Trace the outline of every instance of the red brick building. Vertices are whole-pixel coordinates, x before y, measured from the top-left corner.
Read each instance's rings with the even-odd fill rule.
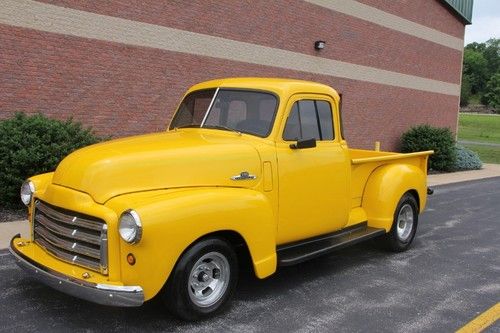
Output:
[[[377,140],[382,142],[382,149],[396,149],[401,133],[415,124],[424,123],[456,129],[459,100],[464,28],[470,18],[459,10],[465,5],[472,7],[472,0],[287,0],[160,1],[156,0],[103,1],[49,0],[34,1],[20,0],[2,0],[0,6],[0,118],[10,117],[16,111],[31,113],[40,112],[59,119],[70,117],[94,127],[98,133],[123,136],[165,129],[184,91],[192,84],[214,78],[240,76],[288,77],[317,81],[330,85],[343,94],[343,115],[346,135],[351,146],[369,148]],[[327,42],[324,49],[316,50],[313,44],[320,40]]]

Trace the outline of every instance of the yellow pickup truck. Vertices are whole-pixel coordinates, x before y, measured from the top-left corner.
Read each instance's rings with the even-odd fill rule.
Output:
[[[27,205],[31,234],[28,239],[15,235],[9,247],[18,264],[39,281],[65,293],[100,304],[120,306],[138,306],[157,295],[162,297],[171,313],[188,320],[204,318],[221,309],[236,289],[239,269],[247,263],[261,280],[271,275],[281,266],[292,265],[377,236],[393,251],[405,251],[414,239],[419,215],[424,209],[428,192],[426,182],[427,160],[432,151],[407,154],[350,149],[343,137],[339,110],[340,96],[333,88],[318,83],[287,79],[233,78],[204,82],[189,88],[166,132],[119,139],[90,146],[76,151],[65,158],[54,172],[31,177],[21,187],[21,200]]]

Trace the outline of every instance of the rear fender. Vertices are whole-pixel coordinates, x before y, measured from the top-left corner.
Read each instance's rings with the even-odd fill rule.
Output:
[[[405,164],[392,164],[381,166],[374,170],[368,179],[363,195],[362,202],[362,206],[366,212],[368,217],[368,225],[372,227],[384,228],[388,233],[392,226],[394,213],[397,205],[401,197],[408,191],[415,191],[417,195],[416,199],[419,205],[419,211],[422,212],[425,208],[427,192],[426,191],[426,174],[419,168],[413,165]]]

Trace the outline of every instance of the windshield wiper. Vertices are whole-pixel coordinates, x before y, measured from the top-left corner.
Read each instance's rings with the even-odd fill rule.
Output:
[[[222,130],[231,131],[240,135],[241,135],[241,132],[231,128],[221,125],[205,125],[202,128],[220,129]]]

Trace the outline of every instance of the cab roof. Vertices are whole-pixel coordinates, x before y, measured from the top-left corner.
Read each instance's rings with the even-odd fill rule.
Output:
[[[197,90],[215,88],[226,88],[249,89],[263,90],[272,92],[280,96],[288,96],[299,93],[312,93],[329,95],[338,100],[340,95],[332,88],[326,85],[310,81],[292,79],[282,78],[272,78],[250,77],[242,77],[240,78],[228,78],[211,80],[196,84],[189,89],[187,93]]]

